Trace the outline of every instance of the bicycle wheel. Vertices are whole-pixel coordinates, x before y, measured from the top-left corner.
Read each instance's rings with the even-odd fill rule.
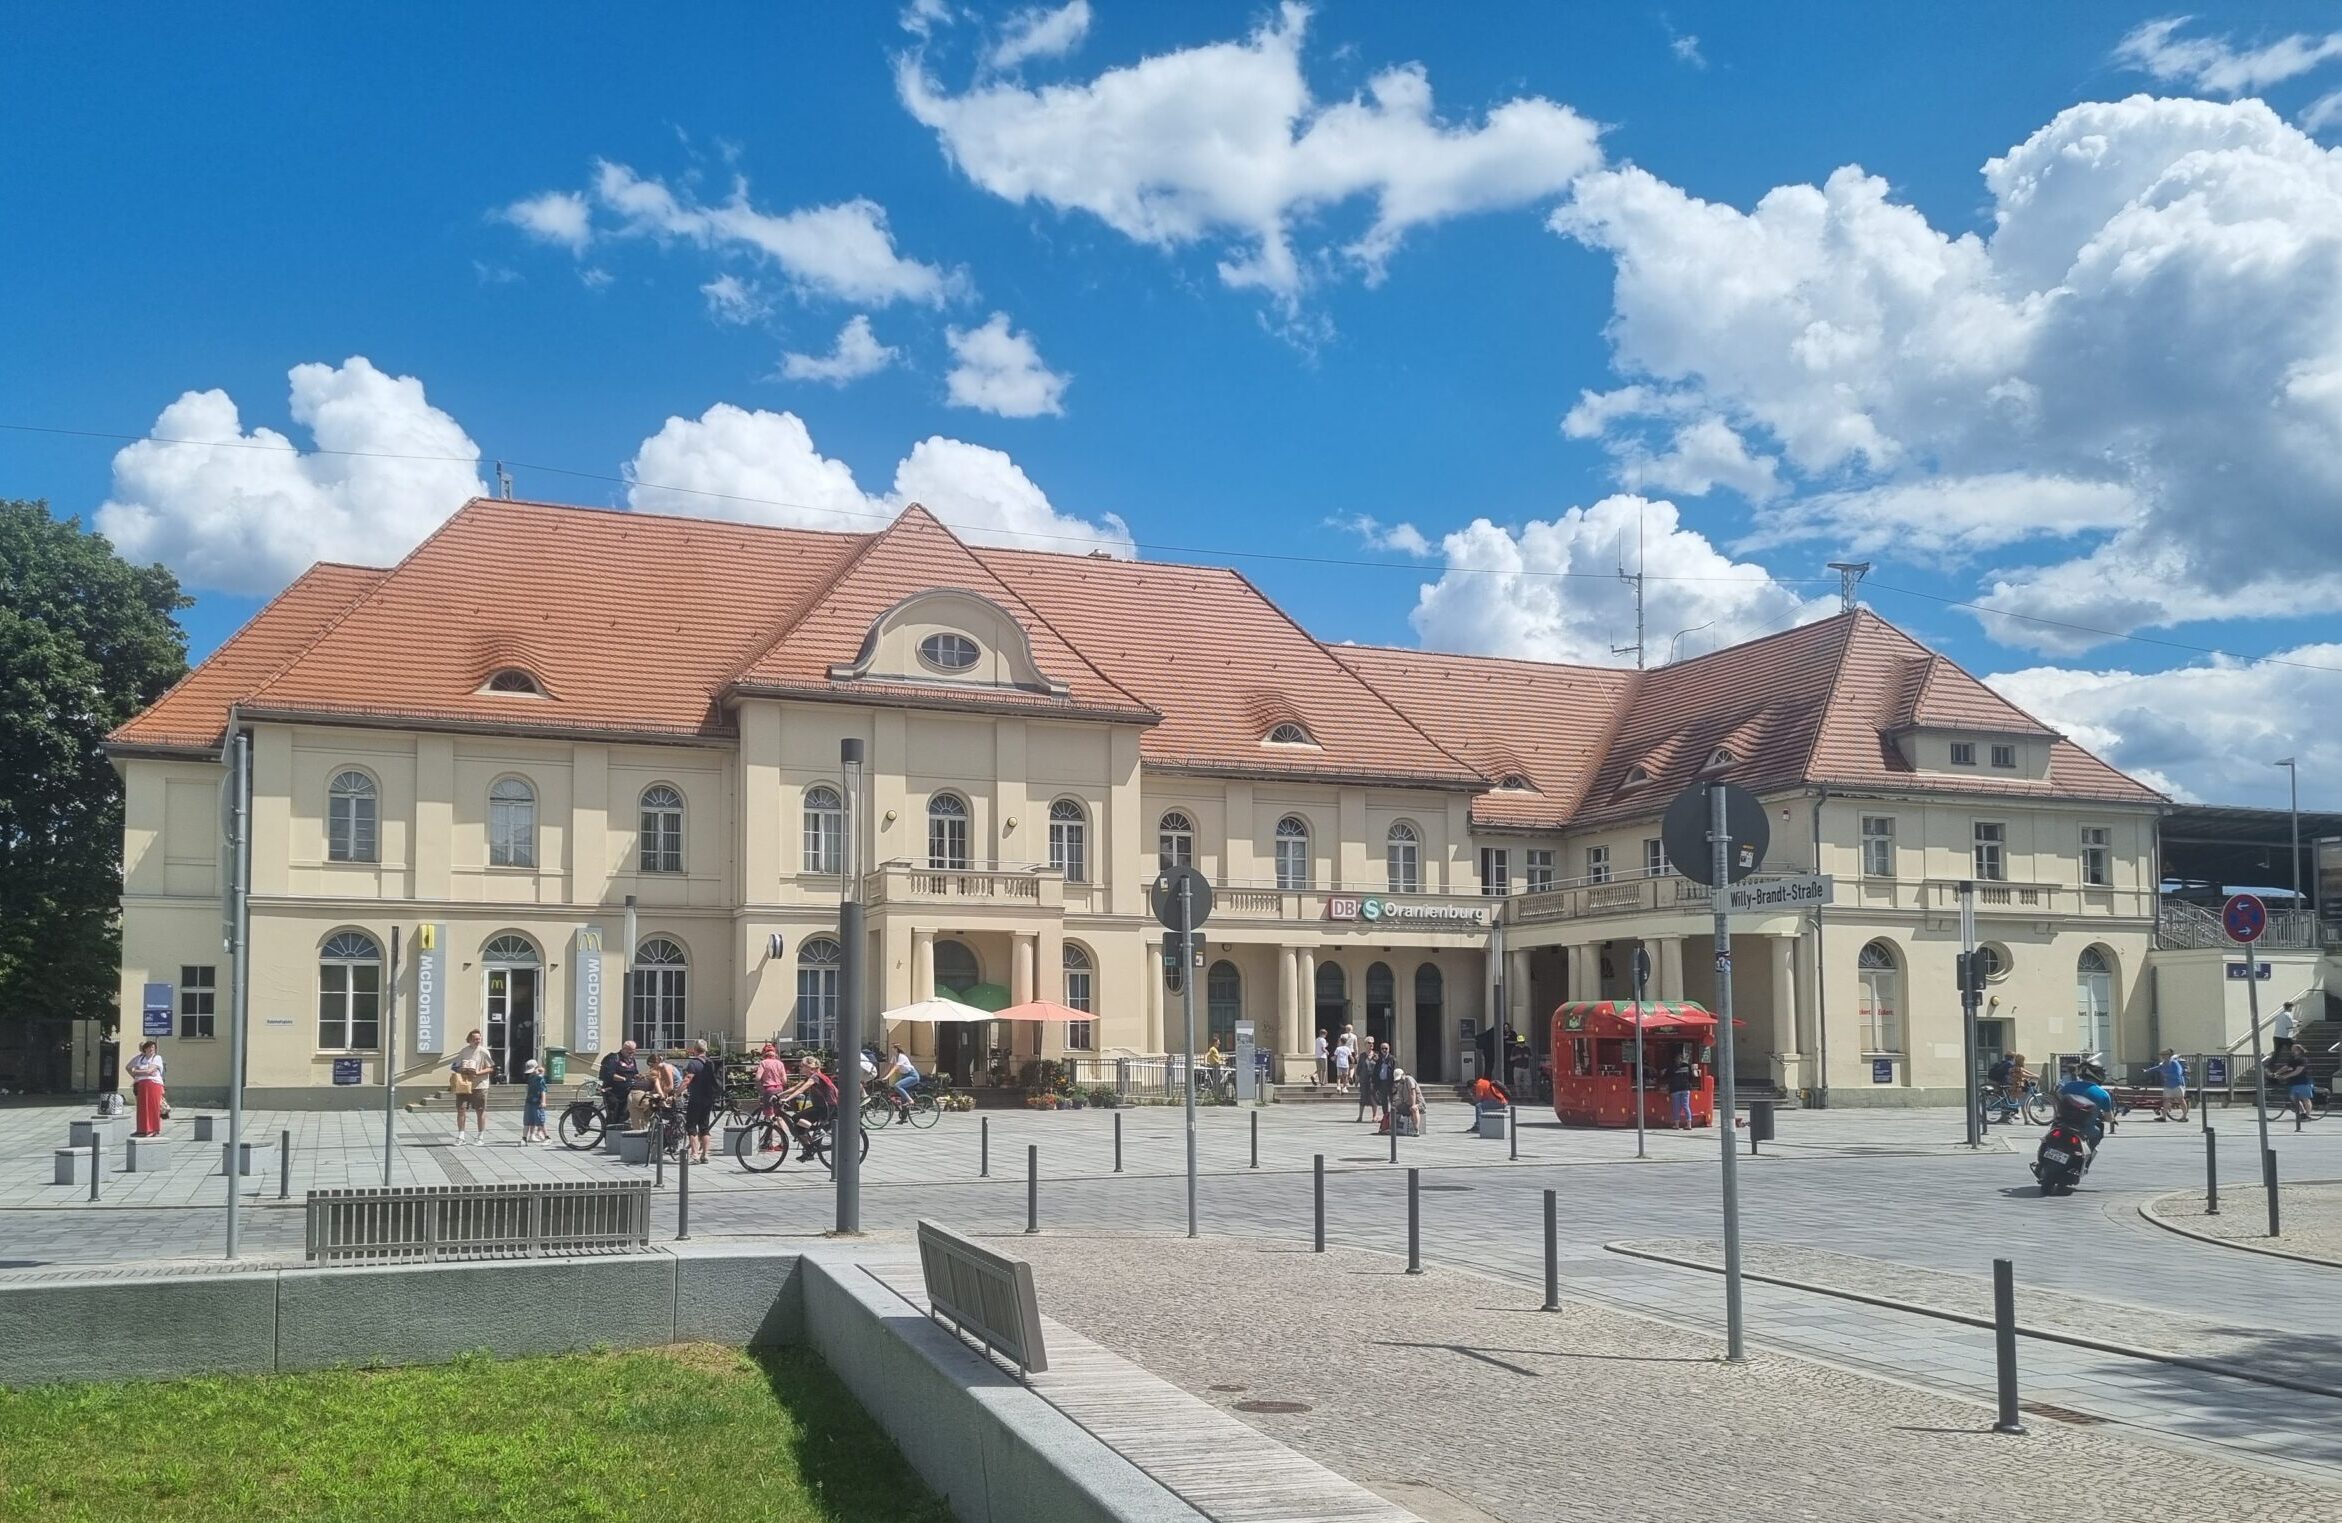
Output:
[[[813,1145],[825,1169],[834,1173],[834,1134],[825,1127],[817,1136]],[[859,1143],[858,1161],[867,1158],[870,1144],[870,1131],[866,1128],[857,1128]]]
[[[2047,1125],[2054,1113],[2054,1105],[2049,1096],[2036,1088],[2027,1088],[2022,1100],[2023,1117],[2029,1125]]]
[[[778,1169],[791,1158],[795,1150],[795,1140],[785,1123],[774,1118],[744,1128],[736,1133],[733,1149],[735,1157],[744,1168],[752,1172],[769,1173]]]
[[[940,1118],[941,1108],[934,1096],[928,1093],[920,1093],[914,1097],[907,1112],[901,1118],[911,1126],[922,1129],[934,1126]]]
[[[861,1102],[861,1116],[864,1127],[878,1128],[886,1126],[895,1119],[896,1111],[890,1099],[878,1092],[866,1091]]]
[[[566,1107],[558,1124],[559,1137],[564,1146],[572,1150],[591,1150],[602,1144],[606,1124],[599,1108],[590,1102],[576,1102]]]

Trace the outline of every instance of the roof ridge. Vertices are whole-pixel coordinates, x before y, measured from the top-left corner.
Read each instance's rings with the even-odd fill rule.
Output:
[[[1822,705],[1807,741],[1806,753],[1798,771],[1801,780],[1811,781],[1814,775],[1823,737],[1845,697],[1845,677],[1856,633],[1866,615],[1887,628],[1893,627],[1858,607],[1840,616],[1844,620],[1837,657],[1830,675],[1827,701]]]
[[[739,682],[751,671],[788,635],[808,618],[826,593],[835,588],[872,550],[880,537],[892,527],[891,523],[878,531],[854,537],[860,542],[849,548],[823,580],[810,586],[796,604],[782,612],[776,619],[769,637],[752,643],[746,655],[726,672],[714,691],[719,694]]]
[[[1347,641],[1328,647],[1333,649],[1384,652],[1400,655],[1429,657],[1435,659],[1586,673],[1630,675],[1637,669],[1620,666],[1607,666],[1596,663],[1559,661],[1535,657],[1498,655],[1478,652],[1439,650],[1427,647],[1406,647],[1378,641]]]

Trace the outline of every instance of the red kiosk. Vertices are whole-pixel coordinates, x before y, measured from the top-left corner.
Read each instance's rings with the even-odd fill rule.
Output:
[[[1707,1127],[1713,1120],[1714,1090],[1710,1045],[1714,1037],[1715,1017],[1696,1002],[1602,1001],[1564,1003],[1554,1011],[1551,1025],[1554,1109],[1563,1124],[1617,1127],[1635,1126],[1636,1096],[1640,1095],[1646,1127],[1673,1125],[1664,1073],[1685,1049],[1700,1066],[1700,1078],[1692,1096],[1694,1126]],[[1636,1026],[1642,1033],[1647,1078],[1639,1086],[1634,1070]]]

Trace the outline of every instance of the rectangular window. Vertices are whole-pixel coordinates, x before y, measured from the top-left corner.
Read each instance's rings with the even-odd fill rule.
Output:
[[[1311,885],[1310,844],[1307,836],[1292,836],[1280,832],[1275,843],[1277,885],[1280,891],[1291,892],[1307,890]]]
[[[807,792],[803,813],[803,871],[809,874],[839,874],[843,866],[844,812],[840,796],[825,787]]]
[[[371,791],[337,788],[329,799],[328,828],[328,859],[340,862],[374,862],[377,858],[377,801]]]
[[[1606,846],[1593,846],[1585,849],[1585,877],[1588,882],[1597,884],[1609,882],[1611,878],[1610,849]]]
[[[531,868],[536,865],[534,846],[535,801],[533,793],[523,788],[508,789],[502,782],[491,795],[489,810],[490,866]]]
[[[1483,895],[1503,895],[1510,892],[1508,849],[1483,847],[1480,852],[1480,867]]]
[[[2109,828],[2086,826],[2081,828],[2081,874],[2083,884],[2089,886],[2109,886],[2111,882],[2111,832]]]
[[[655,802],[646,802],[640,810],[639,867],[642,872],[680,873],[682,869],[682,812],[680,808],[667,808]]]
[[[1993,744],[1990,749],[1990,764],[1994,769],[2013,770],[2017,767],[2017,747],[2012,744]]]
[[[1950,747],[1950,763],[1956,766],[1974,766],[1976,762],[1976,748],[1973,742],[1951,742]]]
[[[2004,881],[2006,877],[2006,826],[1997,822],[1976,822],[1973,831],[1973,876],[1980,881]]]
[[[969,824],[966,816],[950,816],[930,815],[928,848],[930,868],[938,870],[967,870],[970,865]]]
[[[839,965],[834,962],[816,963],[800,963],[797,979],[796,1039],[801,1046],[810,1049],[829,1049],[835,1046],[838,1006]]]
[[[1419,845],[1411,830],[1398,826],[1386,842],[1386,873],[1388,892],[1395,894],[1412,894],[1420,891],[1420,866]]]
[[[1167,816],[1158,829],[1158,856],[1160,864],[1166,866],[1194,866],[1194,837],[1192,828],[1183,816]]]
[[[1071,1009],[1087,1012],[1093,1009],[1093,971],[1087,967],[1069,967],[1064,972],[1065,993],[1064,1002]],[[1067,1021],[1066,1044],[1069,1050],[1090,1052],[1095,1046],[1095,1023],[1091,1021]]]
[[[180,1038],[206,1040],[215,1038],[216,967],[212,965],[181,965],[178,997]]]
[[[379,963],[324,962],[320,965],[321,983],[318,1036],[319,1050],[369,1050],[379,1046],[379,1018],[382,970]]]
[[[1532,893],[1549,891],[1554,887],[1555,875],[1555,853],[1549,849],[1530,849],[1525,852],[1525,890]]]
[[[1050,865],[1070,883],[1086,882],[1086,824],[1082,819],[1052,817],[1049,828]]]
[[[1896,876],[1895,818],[1881,816],[1864,816],[1861,821],[1862,837],[1862,869],[1864,877],[1890,879]]]
[[[1642,843],[1642,870],[1646,877],[1664,876],[1669,870],[1663,839],[1658,838],[1645,838]]]

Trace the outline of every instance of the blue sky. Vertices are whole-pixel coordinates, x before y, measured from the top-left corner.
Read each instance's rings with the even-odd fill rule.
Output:
[[[619,27],[547,28],[536,8],[148,14],[136,28],[62,5],[13,12],[0,280],[0,492],[44,497],[187,577],[199,655],[312,556],[388,561],[508,460],[520,496],[864,528],[915,495],[979,536],[1234,563],[1321,636],[1606,661],[1633,621],[1612,569],[1643,532],[1655,659],[1809,618],[1835,598],[1822,564],[1850,553],[1879,563],[1865,600],[2141,775],[2208,799],[2270,802],[2295,751],[2309,796],[2342,805],[2342,745],[2311,725],[2342,698],[2342,156],[2342,20],[2331,5],[2235,5],[2194,21],[2133,7],[1624,6],[1076,5],[1066,7],[710,6]],[[351,455],[123,442],[23,428],[249,443],[256,428]],[[2209,646],[2284,662],[2220,663]]]

